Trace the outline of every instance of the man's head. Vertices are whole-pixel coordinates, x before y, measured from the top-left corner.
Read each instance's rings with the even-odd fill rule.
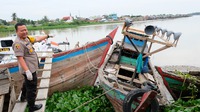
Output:
[[[23,39],[25,39],[28,35],[28,31],[26,25],[23,23],[17,23],[15,26],[15,28],[17,36]]]

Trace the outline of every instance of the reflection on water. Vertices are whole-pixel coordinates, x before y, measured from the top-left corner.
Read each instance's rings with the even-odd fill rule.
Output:
[[[200,16],[193,16],[195,17],[185,18],[176,19],[164,20],[151,21],[139,22],[134,22],[134,27],[141,29],[143,29],[148,25],[154,25],[162,28],[166,28],[168,31],[181,32],[182,32],[182,35],[176,48],[170,48],[164,51],[158,53],[151,56],[151,59],[154,65],[190,65],[199,66],[200,68],[200,50],[197,49],[200,48],[200,46],[199,41],[200,43],[199,31],[198,31],[200,24]],[[115,42],[118,40],[122,40],[123,36],[121,33],[121,30],[123,23],[117,23],[119,24],[96,25],[86,26],[75,28],[60,29],[50,30],[45,31],[56,35],[53,39],[49,39],[49,41],[62,42],[70,41],[70,46],[67,47],[70,49],[74,48],[75,44],[79,41],[81,46],[87,43],[87,42],[91,42],[95,41],[104,37],[111,31],[118,26],[119,26],[118,32],[116,34],[114,41]],[[32,31],[34,32],[30,32],[30,34],[40,34],[40,31]]]

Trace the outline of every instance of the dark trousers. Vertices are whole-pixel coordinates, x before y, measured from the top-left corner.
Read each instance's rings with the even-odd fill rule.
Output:
[[[22,96],[25,97],[26,97],[29,107],[30,108],[34,106],[35,104],[36,93],[37,85],[37,76],[35,71],[33,74],[32,72],[33,80],[29,81],[26,76],[27,75],[23,74],[25,80],[24,81],[22,89]]]

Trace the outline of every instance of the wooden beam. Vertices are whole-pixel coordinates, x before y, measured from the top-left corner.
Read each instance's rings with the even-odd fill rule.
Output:
[[[3,107],[4,103],[5,95],[0,95],[0,112],[3,112]]]
[[[146,40],[153,43],[157,43],[163,45],[169,46],[172,47],[173,45],[173,43],[169,42],[170,41],[164,42],[158,40],[154,40],[154,38],[150,39],[152,38],[139,36],[138,35],[129,33],[127,32],[123,32],[123,34],[129,36],[131,38],[133,38],[141,40]]]
[[[155,68],[152,64],[150,60],[149,59],[149,64],[151,68],[154,75],[154,77],[156,81],[156,82],[161,94],[162,97],[163,95],[163,98],[162,99],[165,104],[172,104],[170,103],[174,102],[174,100],[172,96],[164,84],[162,78],[159,74]]]
[[[168,46],[164,46],[160,48],[151,52],[144,55],[143,58],[144,58],[151,55],[161,51],[166,49],[170,47]]]

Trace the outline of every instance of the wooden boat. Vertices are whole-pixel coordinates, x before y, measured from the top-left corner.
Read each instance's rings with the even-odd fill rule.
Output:
[[[131,21],[126,21],[123,26],[122,33],[124,36],[122,40],[117,42],[112,48],[106,59],[98,71],[100,86],[102,86],[108,98],[112,104],[116,112],[133,112],[131,111],[140,112],[149,111],[154,112],[159,111],[159,106],[161,106],[173,102],[173,99],[171,95],[164,85],[161,78],[153,66],[150,60],[149,56],[155,53],[170,47],[176,46],[180,33],[175,39],[172,43],[167,39],[164,38],[164,36],[167,31],[160,36],[159,35],[160,30],[164,31],[160,28],[156,28],[153,26],[148,26],[145,28],[145,32],[141,30],[131,28]],[[152,51],[151,50],[152,43],[158,43],[164,46],[160,48]],[[147,46],[146,42],[150,42],[150,47]],[[156,40],[157,37],[162,39],[160,40]],[[138,66],[142,64],[144,66]]]
[[[194,69],[195,67],[186,67],[182,66],[178,68],[182,68],[182,70],[180,69],[173,70],[169,71],[165,70],[162,68],[158,66],[155,66],[156,69],[160,75],[161,75],[165,85],[170,92],[176,100],[177,99],[181,97],[184,98],[187,96],[188,99],[192,98],[192,97],[192,93],[193,94],[191,89],[188,89],[188,87],[190,84],[190,83],[195,85],[196,86],[198,90],[200,90],[200,68],[198,68],[196,67],[196,70],[188,70],[188,68],[192,68]],[[198,91],[197,96],[195,97],[200,97],[200,91]],[[174,72],[180,72],[180,74],[179,75]],[[188,97],[189,96],[191,96],[191,97]],[[189,75],[186,75],[187,74]]]
[[[94,42],[88,43],[88,44],[81,47],[66,51],[55,53],[53,54],[52,59],[52,63],[48,63],[52,65],[51,70],[46,69],[46,71],[51,73],[48,95],[50,95],[55,92],[58,91],[65,91],[79,87],[85,86],[88,85],[93,85],[96,79],[96,75],[98,67],[102,59],[104,58],[102,54],[110,47],[114,38],[118,28],[116,28],[106,36],[106,37]],[[18,97],[20,93],[23,80],[23,76],[19,74],[18,64],[15,60],[15,62],[6,63],[4,64],[0,64],[0,69],[3,71],[4,68],[8,68],[15,88],[16,97]],[[43,62],[49,57],[41,57],[40,68],[41,70],[45,64]],[[39,80],[43,80],[41,79],[40,78],[42,74],[42,73],[38,71],[39,75],[38,73]],[[45,76],[41,78],[45,79]]]

